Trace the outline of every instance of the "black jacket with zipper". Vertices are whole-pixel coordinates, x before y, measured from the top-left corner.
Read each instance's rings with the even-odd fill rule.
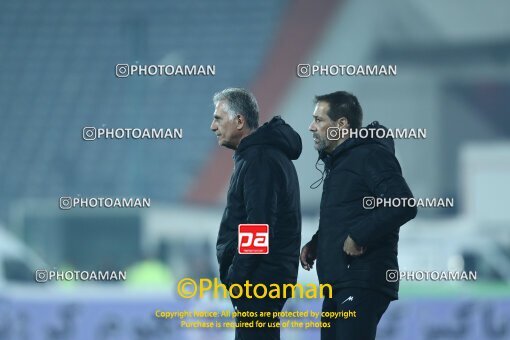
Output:
[[[301,137],[278,116],[269,121],[242,140],[234,155],[234,171],[231,178],[227,196],[227,203],[220,226],[216,247],[221,281],[226,284],[239,283],[243,284],[247,280],[253,283],[295,283],[297,278],[301,236],[301,219],[299,186],[297,174],[292,161],[300,156],[302,148]],[[238,254],[238,225],[247,223],[269,224],[269,255]]]
[[[312,237],[311,245],[317,249],[317,270],[320,283],[329,283],[336,289],[351,287],[373,289],[381,292],[393,299],[398,299],[398,282],[391,282],[386,277],[387,270],[398,270],[397,256],[398,252],[399,228],[417,215],[416,207],[381,207],[366,210],[363,206],[363,197],[388,198],[411,198],[412,194],[402,175],[401,168],[395,154],[393,139],[349,138],[335,149],[331,154],[320,153],[320,157],[325,165],[325,175],[320,210],[320,220],[318,232]],[[360,256],[348,256],[342,249],[348,235],[360,246],[366,247],[365,253]],[[374,121],[368,128],[385,128]]]

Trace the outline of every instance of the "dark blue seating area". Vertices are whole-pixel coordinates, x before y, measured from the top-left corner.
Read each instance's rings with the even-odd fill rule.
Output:
[[[10,203],[27,198],[48,198],[57,200],[59,196],[72,195],[144,196],[153,198],[153,203],[180,200],[215,145],[215,138],[209,130],[213,109],[211,98],[214,92],[229,86],[250,87],[263,63],[288,3],[280,1],[250,2],[228,0],[212,1],[195,0],[181,1],[133,1],[111,2],[95,0],[67,1],[60,0],[46,2],[0,1],[0,218],[5,220]],[[102,140],[94,142],[83,141],[81,135],[83,126],[110,127],[183,128],[183,140],[165,141]],[[117,79],[113,73],[116,63],[141,64],[216,64],[216,77],[136,77]]]

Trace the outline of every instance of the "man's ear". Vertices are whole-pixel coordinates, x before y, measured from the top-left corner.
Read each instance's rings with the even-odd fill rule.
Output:
[[[346,117],[341,117],[336,121],[338,125],[339,128],[341,129],[345,128],[346,129],[350,128],[349,122],[348,121]]]
[[[243,115],[238,114],[235,119],[236,124],[238,125],[235,127],[239,130],[242,130],[244,128],[246,121],[245,123],[245,119]]]

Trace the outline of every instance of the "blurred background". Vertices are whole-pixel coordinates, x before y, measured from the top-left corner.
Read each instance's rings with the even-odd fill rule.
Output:
[[[510,96],[510,2],[502,0],[486,2],[467,0],[308,1],[304,0],[255,1],[205,0],[171,1],[21,1],[0,1],[0,339],[220,339],[233,339],[233,330],[182,329],[178,321],[155,319],[154,310],[220,310],[232,308],[228,300],[200,299],[184,300],[176,295],[175,283],[183,277],[216,278],[215,242],[232,167],[231,151],[220,149],[210,128],[213,110],[212,94],[227,87],[244,87],[254,92],[261,106],[261,123],[279,114],[300,133],[305,148],[296,164],[300,181],[303,215],[303,245],[317,229],[321,189],[308,188],[320,175],[314,166],[317,157],[309,131],[314,95],[343,90],[356,94],[364,110],[364,125],[376,120],[390,128],[428,129],[426,140],[396,140],[396,151],[406,179],[417,198],[454,197],[455,208],[420,209],[417,218],[402,227],[398,253],[401,270],[477,270],[477,282],[401,282],[400,301],[392,303],[379,325],[378,339],[510,339],[510,110],[507,101]],[[111,128],[183,128],[182,140],[82,140],[83,126]],[[396,77],[296,76],[297,64],[398,65]],[[215,76],[147,76],[115,77],[115,64],[216,65]],[[34,282],[34,271],[41,268],[69,270],[127,270],[127,282]],[[60,196],[85,197],[150,197],[150,209],[59,209],[58,202]],[[319,339],[319,330],[282,329],[282,339]],[[285,305],[289,310],[320,310],[322,301],[293,299]],[[316,272],[299,271],[299,283],[317,283]]]

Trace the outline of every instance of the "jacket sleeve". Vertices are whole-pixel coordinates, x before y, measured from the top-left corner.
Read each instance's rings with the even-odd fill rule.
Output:
[[[243,193],[245,206],[247,217],[246,223],[251,224],[269,224],[269,241],[273,238],[277,212],[277,201],[278,181],[276,180],[277,172],[268,160],[260,160],[247,165],[247,169],[244,175]],[[230,284],[235,283],[244,283],[257,266],[264,255],[260,255],[240,254],[236,251],[227,279]]]
[[[364,174],[367,184],[375,199],[380,198],[386,199],[395,198],[413,198],[412,193],[402,175],[400,166],[395,156],[379,150],[370,153],[365,160],[364,167]],[[417,212],[417,207],[377,207],[367,213],[353,226],[349,229],[349,234],[358,246],[365,246],[373,244],[381,238],[397,229],[416,216]]]

